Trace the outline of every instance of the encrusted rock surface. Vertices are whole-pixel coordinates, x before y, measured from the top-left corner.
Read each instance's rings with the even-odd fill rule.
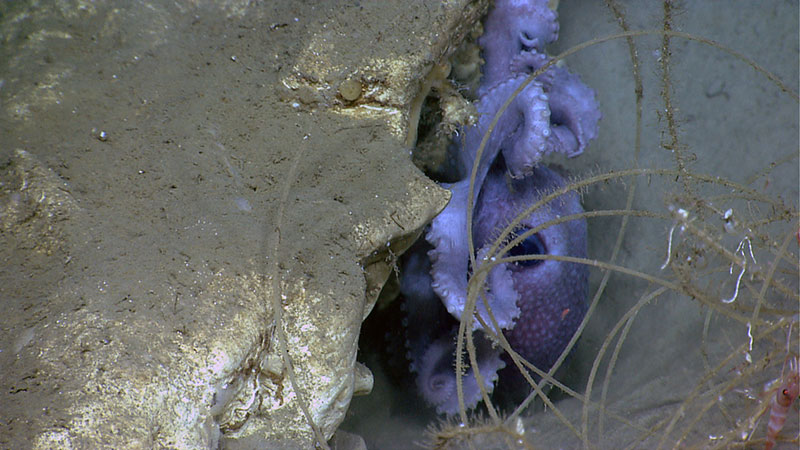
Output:
[[[383,1],[281,2],[253,6],[246,2],[53,2],[51,6],[17,2],[0,5],[0,252],[0,295],[6,312],[0,320],[0,446],[14,448],[209,448],[267,444],[305,448],[332,437],[354,394],[370,392],[371,372],[355,361],[360,323],[369,312],[396,256],[446,203],[449,194],[424,177],[412,164],[405,141],[410,105],[426,73],[485,10],[487,2],[445,2],[428,1],[388,5]],[[319,431],[316,438],[302,405]]]

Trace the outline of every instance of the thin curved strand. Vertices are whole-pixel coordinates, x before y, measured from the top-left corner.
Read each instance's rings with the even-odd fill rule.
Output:
[[[552,200],[570,191],[576,191],[590,185],[623,177],[649,175],[674,176],[681,175],[678,171],[671,169],[628,169],[619,171],[612,171],[573,182],[568,185],[555,190],[544,196],[535,203],[517,215],[504,229],[490,248],[488,255],[497,255],[499,247],[520,224],[529,215]],[[728,188],[750,191],[751,189],[720,177],[694,174],[685,175],[705,182],[719,184]],[[775,204],[773,201],[753,191],[754,200],[760,200],[768,204]],[[727,251],[729,258],[733,261],[742,262],[732,254],[734,253]]]
[[[668,30],[642,30],[638,31],[630,31],[591,40],[570,49],[554,57],[546,64],[528,77],[506,101],[496,114],[489,126],[478,148],[476,158],[471,172],[468,195],[467,216],[469,255],[474,268],[475,267],[474,244],[472,237],[472,207],[475,195],[475,177],[477,173],[477,165],[491,133],[502,115],[516,96],[534,79],[559,60],[591,46],[615,39],[649,35],[674,36],[703,43],[719,49],[728,53],[745,62],[772,82],[796,101],[800,100],[797,94],[786,85],[777,77],[744,55],[711,40],[685,33]],[[472,321],[468,319],[474,315],[475,300],[467,300],[461,319],[458,336],[456,366],[459,373],[463,368],[462,352],[463,348],[463,339],[467,327],[471,333]],[[712,182],[739,187],[744,191],[753,194],[753,199],[771,203],[768,198],[764,198],[761,194],[751,189],[729,181],[721,181],[719,177],[700,176],[688,173],[685,176],[705,182]],[[635,274],[646,279],[656,277],[650,277],[640,272],[634,271],[629,272],[621,267],[617,266],[613,268],[623,273]],[[459,375],[459,402],[462,409],[461,418],[466,422],[466,415],[463,409],[463,392],[461,388]],[[613,174],[625,173],[625,175],[639,174],[640,169],[617,172]],[[604,266],[598,261],[585,260],[581,263],[588,263],[597,267]],[[659,174],[667,174],[668,170],[656,170],[648,172]],[[602,177],[593,177],[593,182],[604,181]],[[513,259],[505,259],[500,261],[509,262]],[[519,221],[510,228],[515,228]],[[465,328],[465,322],[470,322]]]
[[[558,61],[592,46],[617,39],[640,36],[651,35],[674,36],[703,43],[726,52],[745,62],[772,82],[796,101],[800,101],[800,97],[776,76],[759,65],[754,61],[741,53],[720,44],[712,40],[686,33],[669,30],[639,30],[619,33],[590,40],[575,46],[555,56],[540,68],[531,74],[523,81],[498,110],[483,137],[477,150],[475,160],[470,175],[467,211],[467,223],[471,233],[472,206],[474,202],[475,190],[475,180],[480,159],[491,134],[500,118],[519,93],[537,77],[543,73]],[[469,250],[471,260],[474,264],[474,243],[470,233],[468,233]],[[696,177],[689,173],[682,173],[682,175]]]
[[[601,391],[600,405],[606,405],[607,395],[611,380],[612,374],[619,356],[619,353],[632,325],[638,313],[635,313],[631,318],[626,321],[625,325],[618,338],[607,367],[602,386]],[[603,421],[604,415],[600,413],[598,425],[600,429],[599,435],[602,436]],[[585,431],[588,433],[588,427]],[[584,423],[588,424],[588,420]]]
[[[644,296],[623,315],[608,334],[594,360],[586,387],[585,397],[590,399],[593,386],[593,382],[604,355],[617,333],[625,326],[626,330],[630,325],[624,325],[633,322],[633,318],[637,315],[641,308],[652,301],[657,298],[669,289],[663,286]],[[588,408],[584,406],[582,414],[583,436],[588,435]],[[585,447],[588,447],[589,442],[584,442]]]
[[[773,278],[779,262],[785,253],[789,243],[795,235],[794,232],[789,232],[784,239],[776,257],[773,261],[769,268],[761,289],[757,296],[757,300],[752,317],[752,321],[755,325],[757,321],[761,307],[764,302],[767,288],[772,285]]]
[[[643,84],[640,71],[638,53],[632,37],[626,37],[626,43],[628,47],[634,83],[635,111],[635,123],[633,167],[638,169],[641,148],[643,105]],[[604,271],[600,284],[596,291],[586,315],[582,321],[575,334],[580,336],[598,304],[612,273],[611,271]],[[616,241],[609,262],[614,263],[620,252],[627,227],[629,218],[626,214],[622,219]],[[629,30],[625,17],[617,3],[613,0],[606,0],[606,4],[616,19],[623,32]],[[599,411],[598,442],[603,433],[605,397],[607,383],[604,384],[600,402],[601,407]],[[630,211],[632,207],[637,185],[637,178],[633,177],[631,182],[626,201],[625,210]],[[588,424],[584,423],[582,429],[584,440],[588,440]],[[566,349],[571,349],[577,341],[577,337],[573,336]]]
[[[622,171],[606,173],[581,180],[553,191],[516,216],[505,228],[492,244],[487,254],[487,258],[496,257],[500,254],[499,248],[516,228],[520,225],[521,221],[535,210],[541,207],[550,201],[570,191],[574,191],[594,183],[625,176],[644,175],[654,174],[659,175],[676,175],[677,171],[670,169],[631,169]],[[744,266],[744,261],[691,223],[691,220],[681,218],[681,223],[683,227],[699,237],[733,263],[740,267]],[[722,178],[703,175],[690,174],[687,176],[728,187],[735,188],[743,187]],[[775,286],[787,296],[793,296],[792,290],[778,281],[774,281]],[[483,264],[475,270],[477,272],[494,266],[496,264]],[[465,313],[467,311],[469,302],[465,306]],[[474,308],[474,304],[470,307]]]
[[[662,435],[657,448],[662,449],[667,438],[680,418],[684,416],[687,407],[690,401],[697,396],[703,385],[727,365],[735,358],[748,348],[748,343],[744,342],[733,352],[732,352],[717,365],[712,371],[705,374],[698,382],[695,387],[682,403],[680,407],[676,410]],[[753,337],[756,339],[760,339],[770,334],[785,325],[785,319],[782,319]]]
[[[329,449],[326,439],[312,417],[309,410],[305,395],[295,376],[294,366],[288,350],[287,338],[283,328],[282,291],[278,269],[281,239],[281,230],[291,184],[295,179],[297,167],[306,148],[304,144],[294,155],[290,168],[285,180],[275,220],[270,258],[271,262],[269,269],[271,281],[273,318],[274,318],[274,329],[278,339],[280,353],[290,382],[297,396],[297,402],[302,412],[313,432],[318,445],[324,449]]]
[[[491,336],[497,339],[502,347],[507,351],[520,373],[541,397],[546,406],[555,414],[558,419],[578,437],[580,437],[579,431],[574,426],[545,394],[542,390],[542,385],[536,383],[531,377],[529,373],[525,370],[523,366],[527,366],[533,370],[538,374],[543,374],[544,372],[528,362],[512,349],[505,337],[502,333],[492,333]],[[483,327],[487,326],[478,316]],[[499,329],[498,325],[496,321],[493,325]],[[484,329],[489,330],[489,328]]]
[[[596,268],[612,270],[619,273],[632,276],[652,283],[666,287],[677,292],[687,293],[691,295],[695,293],[692,291],[687,291],[686,286],[636,270],[621,266],[597,260],[559,255],[525,255],[523,256],[506,257],[496,259],[485,264],[486,270],[490,270],[493,265],[511,263],[520,261],[537,260],[551,260],[583,264]],[[724,313],[731,318],[745,324],[752,320],[750,317],[733,310],[725,308],[725,304],[717,301],[709,301],[699,296],[695,299],[710,307]],[[758,319],[753,325],[757,324],[762,325],[769,325],[768,321]]]

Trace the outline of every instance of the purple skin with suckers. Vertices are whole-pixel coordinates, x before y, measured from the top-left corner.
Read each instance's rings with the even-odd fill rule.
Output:
[[[454,359],[456,330],[467,300],[467,285],[471,271],[467,232],[471,229],[478,266],[497,236],[515,217],[547,194],[567,184],[559,174],[539,163],[547,153],[559,152],[571,157],[579,155],[596,135],[600,113],[593,91],[563,67],[552,66],[521,90],[496,124],[478,162],[474,185],[473,226],[466,225],[470,176],[482,138],[505,101],[524,83],[530,74],[550,61],[543,48],[558,37],[557,15],[547,7],[547,1],[497,0],[484,23],[484,35],[479,39],[485,63],[476,106],[481,117],[476,125],[461,130],[454,144],[459,161],[460,181],[443,185],[453,193],[449,204],[432,222],[425,235],[404,257],[401,291],[405,300],[407,351],[420,395],[441,414],[451,415],[458,412]],[[515,351],[542,370],[548,370],[563,350],[586,313],[588,271],[585,265],[551,260],[533,260],[495,265],[487,277],[485,295],[495,321]],[[586,257],[586,223],[581,218],[546,227],[510,250],[510,255],[543,254]],[[566,192],[522,219],[513,236],[554,219],[583,212],[577,192]],[[481,330],[480,321],[474,321],[478,365],[487,391],[491,392],[507,359]],[[466,408],[473,408],[481,398],[474,372],[470,368],[462,378]],[[476,313],[487,323],[492,323],[483,302],[477,302]]]

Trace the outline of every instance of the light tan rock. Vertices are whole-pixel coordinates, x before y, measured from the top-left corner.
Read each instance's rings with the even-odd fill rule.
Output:
[[[276,444],[306,448],[331,438],[347,410],[352,395],[369,393],[372,383],[370,370],[356,363],[359,329],[398,256],[446,202],[449,195],[414,168],[404,142],[410,103],[427,71],[483,12],[487,2],[359,3],[319,2],[313,7],[286,1],[256,7],[244,2],[186,4],[163,2],[108,2],[39,5],[13,4],[0,21],[5,39],[0,68],[2,107],[0,125],[0,297],[7,312],[0,320],[0,411],[0,442],[14,448],[211,448]],[[342,81],[361,82],[361,94],[338,95]]]

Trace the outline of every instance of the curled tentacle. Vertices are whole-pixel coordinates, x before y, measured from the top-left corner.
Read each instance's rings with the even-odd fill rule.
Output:
[[[548,97],[548,104],[550,109],[551,135],[547,142],[548,152],[560,152],[572,157],[581,154],[592,139],[596,138],[598,131],[598,125],[601,115],[594,91],[582,82],[580,77],[559,66],[551,66],[535,80],[541,82]],[[512,70],[516,73],[532,73],[545,65],[550,59],[537,51],[521,52],[512,59]]]
[[[498,264],[491,269],[487,281],[487,288],[484,294],[486,303],[479,296],[476,305],[476,310],[486,324],[491,325],[491,320],[487,312],[487,304],[500,328],[510,328],[519,315],[520,311],[517,304],[521,294],[515,290],[512,275],[506,264]],[[485,246],[478,251],[476,259],[478,267],[492,259],[488,256],[489,246]],[[476,320],[476,328],[478,323]]]
[[[517,132],[512,137],[511,142],[505,145],[501,150],[509,173],[513,178],[519,178],[529,174],[547,152],[547,142],[551,135],[550,118],[551,114],[548,104],[548,97],[538,84],[531,83],[517,96],[512,104],[514,108],[512,112],[521,118],[522,123]]]
[[[565,185],[564,179],[538,163],[548,152],[561,152],[571,157],[582,153],[590,140],[596,137],[600,115],[594,92],[566,69],[553,66],[521,89],[529,75],[549,62],[543,47],[558,37],[557,15],[547,7],[548,0],[496,0],[479,42],[484,51],[483,81],[478,91],[478,124],[463,129],[453,147],[459,181],[443,185],[453,193],[449,205],[433,221],[422,240],[405,260],[401,291],[406,299],[407,349],[419,392],[442,414],[455,414],[458,410],[454,365],[456,329],[466,307],[471,269],[478,270],[494,258],[508,256],[488,254],[501,231],[521,213],[548,193]],[[514,350],[543,370],[549,369],[567,345],[585,315],[588,269],[584,265],[553,260],[532,259],[496,265],[487,274],[485,287],[475,306],[479,318],[490,325],[489,310]],[[586,223],[582,218],[545,227],[506,250],[509,256],[544,254],[586,257]],[[511,236],[502,235],[503,242],[552,220],[582,212],[577,193],[568,192],[521,218]],[[498,349],[489,342],[476,319],[474,331],[478,365],[487,390],[491,392],[499,370],[505,365]],[[482,396],[472,369],[462,377],[466,408],[473,408]],[[518,88],[518,92],[489,134],[489,128],[498,112]],[[469,236],[477,250],[476,267],[470,268]],[[478,151],[487,132],[487,143],[478,159]],[[474,206],[468,203],[472,180]],[[469,180],[475,166],[475,179]],[[466,219],[473,210],[471,223]]]
[[[500,151],[504,152],[510,172],[522,172],[525,167],[539,161],[544,154],[546,141],[549,131],[549,118],[548,99],[541,84],[535,81],[523,88],[500,117],[492,130],[479,162],[475,185],[480,188],[490,167]],[[477,107],[480,116],[478,123],[464,129],[461,135],[461,145],[458,155],[461,160],[463,175],[468,178],[474,164],[480,144],[495,117],[504,104],[526,80],[526,75],[518,75],[494,86],[480,96]],[[526,145],[515,144],[521,138]]]
[[[529,1],[513,0],[496,0],[494,8],[487,18],[484,24],[484,32],[479,41],[484,51],[484,65],[482,86],[491,87],[515,75],[511,70],[511,61],[519,53],[532,50],[543,52],[545,45],[555,41],[558,36],[559,26],[557,20],[557,13],[549,8],[547,0],[533,0]]]
[[[458,318],[466,303],[467,283],[467,276],[469,265],[469,250],[467,236],[466,210],[467,206],[468,182],[461,181],[450,186],[452,194],[449,204],[432,222],[430,227],[426,234],[426,239],[432,247],[428,254],[431,263],[432,289],[445,306],[448,312]]]
[[[561,67],[555,66],[548,69],[540,78],[550,99],[551,125],[554,130],[565,127],[571,132],[577,142],[577,146],[567,139],[551,140],[547,144],[555,151],[564,153],[569,157],[573,157],[582,153],[590,141],[597,137],[598,131],[598,123],[602,115],[593,90],[583,83],[578,75],[572,73]],[[560,131],[553,134],[558,135]]]
[[[553,260],[532,260],[497,265],[491,270],[487,279],[487,302],[513,349],[542,370],[548,370],[562,352],[586,313],[587,303],[588,269],[585,265]],[[437,300],[437,293],[426,284],[437,278],[436,264],[429,265],[423,256],[430,244],[423,242],[415,245],[412,256],[405,258],[403,282],[400,289],[408,300],[408,354],[419,391],[426,400],[442,414],[455,414],[458,409],[453,363],[458,314],[448,314]],[[555,172],[543,166],[536,167],[531,175],[522,179],[508,179],[502,157],[498,159],[487,176],[475,210],[474,235],[476,245],[480,246],[476,259],[479,268],[493,257],[487,253],[498,235],[517,215],[544,196],[565,185],[565,181]],[[508,250],[508,256],[541,255],[545,254],[579,257],[586,257],[586,222],[581,218],[545,227]],[[513,237],[559,218],[583,212],[576,192],[568,192],[550,201],[523,218]],[[478,363],[487,390],[491,393],[497,372],[504,366],[500,349],[493,347],[481,331],[474,331]],[[475,375],[469,370],[463,378],[466,408],[471,408],[481,399]],[[491,323],[484,304],[480,299],[475,308],[487,323]]]
[[[475,191],[473,198],[477,199],[489,169],[501,149],[506,159],[509,173],[514,177],[520,177],[531,171],[546,151],[546,139],[550,135],[547,99],[540,84],[534,82],[527,85],[513,101],[497,123],[483,151],[474,183]],[[470,257],[467,236],[469,230],[466,219],[468,207],[469,177],[448,186],[452,194],[450,203],[433,221],[425,239],[433,246],[429,254],[432,263],[433,289],[453,316],[460,319],[467,297],[468,265]],[[491,122],[505,101],[521,84],[526,77],[522,76],[505,82],[488,91],[479,103],[478,110],[482,114],[478,123],[463,132],[464,146],[460,153],[463,171],[469,173],[476,158],[479,145]],[[514,311],[497,320],[501,328],[510,327]],[[494,304],[494,292],[488,292],[489,304]]]
[[[439,414],[453,415],[459,412],[456,377],[454,363],[456,344],[454,335],[448,335],[438,339],[431,344],[420,357],[419,362],[416,366],[417,370],[416,383],[419,391],[426,402],[435,407]],[[478,365],[484,382],[484,387],[488,393],[492,392],[498,377],[498,371],[505,367],[498,349],[493,348],[491,342],[480,334],[476,333],[474,341],[476,349]],[[471,367],[462,377],[462,383],[465,406],[468,410],[474,408],[481,399],[481,393],[473,370]]]
[[[410,369],[414,374],[417,387],[423,398],[441,414],[453,415],[459,411],[454,363],[456,344],[455,337],[459,322],[446,312],[431,288],[430,263],[426,254],[429,246],[424,240],[420,240],[403,256],[403,273],[400,288],[404,301],[407,357],[410,362]],[[484,388],[491,394],[499,371],[505,366],[499,351],[479,332],[475,332],[474,339],[479,370],[484,380]],[[462,379],[466,409],[470,409],[476,406],[481,397],[474,372],[470,368]]]
[[[403,300],[401,307],[405,313],[403,320],[405,332],[405,339],[406,355],[410,363],[411,370],[416,372],[419,361],[419,357],[434,340],[443,333],[448,333],[452,327],[453,319],[444,311],[441,303],[431,287],[431,264],[427,254],[430,248],[426,240],[420,239],[402,256],[402,276],[400,280],[400,290]]]
[[[522,74],[529,74],[534,72],[542,67],[552,59],[544,53],[536,50],[519,52],[512,59],[510,63],[510,68],[511,72],[517,75]]]

